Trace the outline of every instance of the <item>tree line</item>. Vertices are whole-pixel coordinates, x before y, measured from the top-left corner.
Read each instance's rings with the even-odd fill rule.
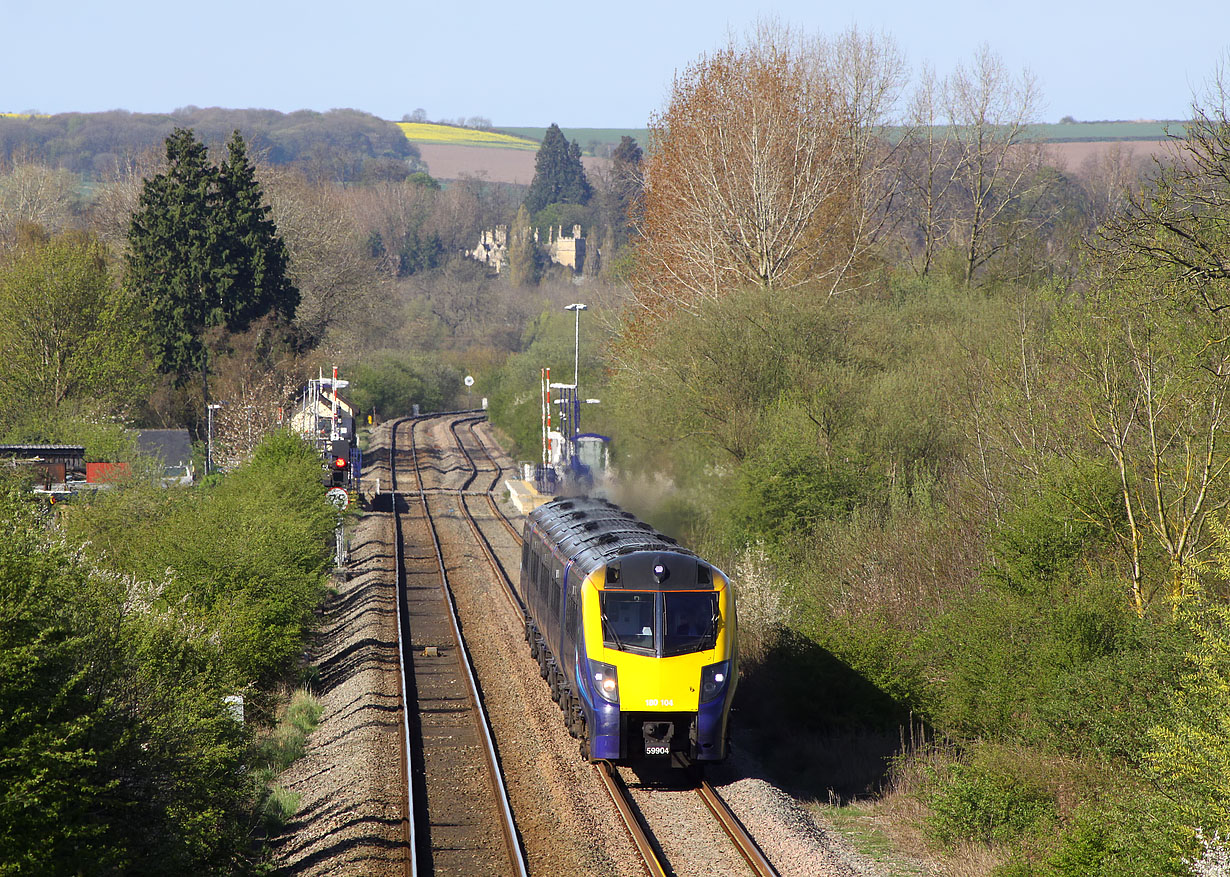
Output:
[[[122,167],[150,150],[155,150],[175,128],[190,129],[206,144],[221,144],[236,130],[244,130],[248,148],[272,165],[297,165],[313,178],[348,182],[403,178],[418,168],[419,153],[394,124],[357,110],[337,109],[323,113],[307,110],[285,113],[270,110],[205,108],[188,106],[167,114],[144,114],[121,111],[0,117],[0,168],[32,162],[64,170],[90,180],[111,180]]]

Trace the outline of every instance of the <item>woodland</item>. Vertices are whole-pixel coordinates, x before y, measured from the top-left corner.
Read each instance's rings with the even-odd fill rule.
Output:
[[[277,428],[279,411],[302,380],[338,364],[365,419],[489,401],[491,417],[523,460],[540,454],[539,370],[579,368],[588,428],[614,437],[613,497],[720,564],[737,583],[742,660],[736,738],[787,789],[862,841],[887,869],[904,856],[956,875],[1214,875],[1230,855],[1230,452],[1227,447],[1230,142],[1226,78],[1215,71],[1159,159],[1145,164],[1112,147],[1079,168],[1063,167],[1029,134],[1043,95],[986,46],[948,74],[912,70],[890,38],[850,32],[826,38],[763,25],[683,69],[642,144],[625,137],[606,172],[586,176],[577,144],[548,128],[530,188],[430,178],[408,153],[380,156],[382,172],[325,174],[309,158],[279,162],[245,126],[206,133],[185,119],[103,176],[32,148],[8,152],[0,174],[0,434],[5,442],[82,442],[93,459],[129,459],[133,426],[188,426],[199,439],[211,403],[223,473],[170,494],[142,482],[59,509],[37,504],[10,478],[0,507],[14,536],[0,551],[0,873],[77,873],[73,850],[91,849],[100,872],[261,871],[261,839],[292,806],[275,788],[290,691],[306,681],[294,659],[326,583],[331,522],[321,509],[318,460]],[[578,224],[597,247],[580,274],[550,263],[526,229]],[[509,261],[499,273],[467,256],[485,228],[510,227]],[[243,690],[255,721],[239,727],[220,704]],[[51,824],[73,826],[60,843],[46,842]]]

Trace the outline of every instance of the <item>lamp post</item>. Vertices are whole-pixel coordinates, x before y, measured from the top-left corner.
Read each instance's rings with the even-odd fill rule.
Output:
[[[216,410],[222,407],[221,403],[209,403],[207,406],[207,452],[205,464],[206,475],[211,474],[213,469],[212,458],[213,413]]]
[[[574,303],[565,307],[566,310],[575,312],[574,353],[574,388],[579,387],[579,316],[580,312],[587,309],[587,305],[580,303]]]
[[[574,381],[571,393],[572,411],[568,414],[571,420],[570,427],[570,434],[567,438],[570,459],[576,456],[576,437],[579,433],[579,318],[580,312],[588,308],[584,303],[573,303],[564,308],[575,313],[574,345]]]

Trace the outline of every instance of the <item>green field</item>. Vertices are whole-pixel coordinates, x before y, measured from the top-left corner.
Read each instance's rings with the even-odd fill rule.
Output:
[[[1114,121],[1080,122],[1064,124],[1045,124],[1034,126],[1040,138],[1047,142],[1138,140],[1161,140],[1166,138],[1166,129],[1169,128],[1171,134],[1178,135],[1182,134],[1186,122],[1177,120],[1161,121]]]

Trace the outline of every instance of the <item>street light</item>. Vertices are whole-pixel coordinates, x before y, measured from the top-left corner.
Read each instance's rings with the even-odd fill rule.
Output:
[[[574,358],[574,387],[579,387],[579,316],[580,312],[587,309],[587,305],[580,303],[574,303],[565,307],[566,310],[575,312]]]
[[[212,463],[212,446],[213,424],[213,412],[222,407],[222,403],[209,403],[207,406],[207,452],[205,464],[206,475],[211,474],[213,468]]]

